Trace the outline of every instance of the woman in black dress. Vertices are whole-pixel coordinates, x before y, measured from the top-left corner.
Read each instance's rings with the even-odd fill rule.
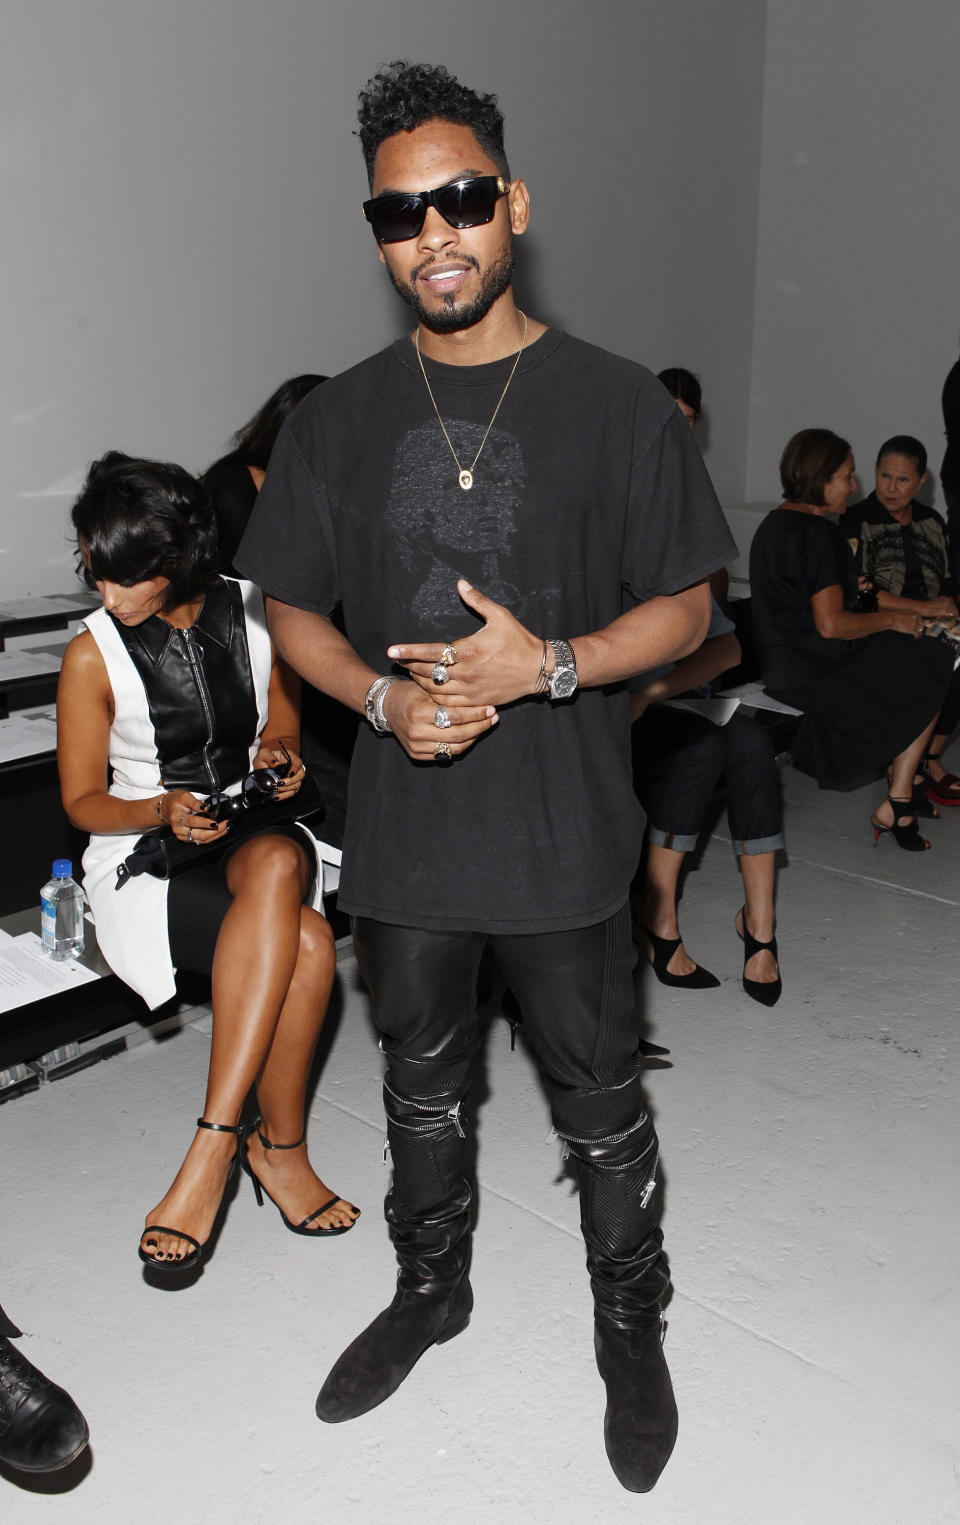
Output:
[[[871,613],[854,613],[844,606],[858,591],[853,559],[831,516],[840,516],[856,483],[850,444],[828,430],[811,429],[795,434],[786,447],[779,467],[786,502],[766,516],[753,539],[750,563],[754,632],[769,693],[804,711],[794,749],[794,764],[815,776],[823,787],[853,788],[889,772],[889,794],[872,816],[875,839],[888,832],[903,849],[922,852],[930,844],[921,836],[911,806],[913,780],[947,692],[952,671],[953,652],[938,640],[921,640],[927,626],[923,616],[909,609],[881,609]]]
[[[231,574],[233,560],[263,481],[276,438],[284,422],[314,388],[329,378],[322,375],[307,373],[287,379],[267,400],[258,411],[232,438],[230,450],[207,468],[202,480],[212,499],[217,525],[221,569]]]
[[[951,572],[946,530],[939,515],[916,498],[926,479],[927,454],[922,442],[910,435],[896,435],[884,442],[877,455],[875,490],[846,513],[840,527],[854,553],[860,577],[875,594],[879,609],[900,609],[949,621],[957,621],[956,587]],[[960,806],[960,778],[946,770],[940,758],[949,737],[960,721],[960,670],[954,670],[947,697],[923,760],[923,774],[915,781],[914,802],[926,815],[937,816],[936,805]]]

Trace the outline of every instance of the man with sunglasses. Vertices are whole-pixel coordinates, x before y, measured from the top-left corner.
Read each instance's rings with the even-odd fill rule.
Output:
[[[355,946],[387,1057],[384,1094],[394,1177],[385,1207],[400,1265],[395,1299],[338,1359],[316,1402],[319,1417],[334,1423],[370,1410],[394,1391],[428,1347],[449,1340],[468,1324],[471,1173],[465,1100],[477,1044],[475,993],[480,956],[490,947],[523,1010],[525,1034],[543,1070],[555,1124],[576,1165],[595,1312],[596,1360],[607,1387],[606,1448],[619,1481],[636,1492],[651,1489],[672,1451],[678,1418],[661,1344],[661,1304],[670,1284],[657,1219],[657,1142],[640,1084],[642,1063],[634,1021],[628,889],[640,852],[644,819],[632,791],[626,678],[696,649],[708,628],[708,576],[734,549],[695,445],[670,399],[648,371],[529,318],[513,302],[513,240],[527,230],[530,202],[525,182],[510,175],[496,99],[465,88],[444,69],[399,63],[381,71],[361,95],[360,130],[372,195],[362,208],[391,281],[418,318],[414,332],[312,394],[281,434],[237,564],[267,590],[274,642],[308,680],[368,717],[353,758],[340,904],[352,914]],[[328,618],[342,602],[345,636]]]

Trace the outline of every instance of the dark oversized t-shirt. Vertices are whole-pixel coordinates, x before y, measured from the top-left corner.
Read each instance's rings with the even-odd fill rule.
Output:
[[[769,512],[755,533],[750,551],[750,581],[753,630],[766,686],[774,693],[801,688],[846,659],[860,642],[825,638],[817,632],[811,602],[813,595],[837,583],[848,597],[856,593],[856,575],[850,550],[834,521],[782,506]]]
[[[552,329],[525,350],[474,472],[475,487],[464,493],[408,339],[398,341],[312,394],[283,429],[236,562],[245,574],[283,602],[326,615],[341,601],[346,632],[355,649],[377,672],[390,672],[387,645],[464,638],[480,626],[455,589],[460,575],[507,607],[536,635],[571,637],[602,628],[633,604],[698,582],[736,552],[691,433],[667,394],[646,369]],[[500,708],[500,723],[449,767],[412,762],[396,740],[361,725],[351,771],[340,905],[353,914],[427,928],[526,933],[568,929],[602,920],[623,904],[639,855],[644,820],[632,788],[627,693],[622,685],[581,691],[563,705],[532,697]],[[472,462],[514,362],[511,358],[474,368],[425,362],[439,408],[462,463]]]

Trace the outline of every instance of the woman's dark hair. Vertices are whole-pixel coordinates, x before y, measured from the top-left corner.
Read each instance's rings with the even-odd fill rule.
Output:
[[[918,476],[922,476],[926,472],[928,456],[925,448],[918,438],[904,434],[891,437],[882,444],[878,452],[876,461],[877,467],[884,456],[896,454],[901,455],[915,462]]]
[[[666,368],[658,373],[658,379],[667,390],[675,401],[680,401],[692,409],[698,418],[702,409],[702,390],[699,380],[692,372],[680,367]]]
[[[313,389],[330,378],[308,373],[285,380],[255,414],[232,438],[232,449],[212,464],[218,466],[235,461],[246,466],[253,466],[265,472],[279,431],[286,419]]]
[[[404,60],[397,60],[379,70],[360,93],[358,117],[360,138],[370,185],[372,189],[374,160],[380,143],[400,132],[412,130],[431,120],[439,118],[470,129],[483,149],[506,180],[511,178],[504,147],[504,123],[495,95],[479,93],[463,85],[442,65],[415,64]]]
[[[796,433],[787,444],[780,461],[780,474],[785,500],[792,503],[808,504],[821,507],[825,506],[824,490],[828,481],[843,464],[851,453],[850,443],[827,429],[807,429]]]
[[[179,465],[135,458],[113,450],[92,464],[71,515],[79,549],[86,553],[86,563],[77,568],[90,588],[104,580],[128,586],[163,576],[170,581],[158,608],[165,613],[202,595],[215,578],[218,566],[216,522],[207,488]]]

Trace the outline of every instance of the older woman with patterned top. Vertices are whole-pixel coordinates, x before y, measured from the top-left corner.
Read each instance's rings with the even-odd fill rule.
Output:
[[[951,572],[946,529],[939,515],[916,498],[926,479],[927,454],[922,442],[910,435],[895,435],[882,444],[877,457],[875,490],[845,515],[840,528],[852,546],[861,578],[876,594],[878,609],[896,609],[955,621],[958,613],[955,583]],[[947,740],[960,720],[960,675],[955,671],[935,732],[926,751],[914,803],[918,805],[925,791],[931,802],[960,806],[960,778],[948,773],[939,759]],[[926,814],[938,813],[928,805]]]

